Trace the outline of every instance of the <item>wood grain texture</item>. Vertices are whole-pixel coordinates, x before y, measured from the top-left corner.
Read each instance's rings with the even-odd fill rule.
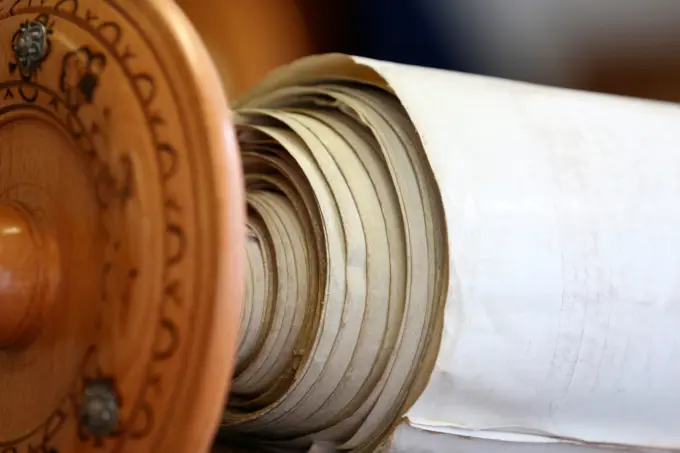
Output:
[[[53,453],[162,451],[178,453],[208,451],[223,406],[233,362],[242,299],[244,232],[244,196],[240,161],[219,76],[193,26],[171,0],[0,0],[0,228],[0,317],[0,402],[0,452],[17,453],[40,451]],[[107,384],[121,407],[117,423],[105,434],[89,432],[79,420],[84,390],[93,384]],[[47,33],[45,58],[34,68],[21,67],[13,49],[22,23],[40,24]],[[28,338],[20,348],[14,340]]]

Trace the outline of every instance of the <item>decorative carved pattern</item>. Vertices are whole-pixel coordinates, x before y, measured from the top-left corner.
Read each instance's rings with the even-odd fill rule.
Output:
[[[66,53],[63,58],[60,82],[60,88],[65,97],[66,101],[70,108],[74,109],[78,109],[81,105],[93,103],[95,91],[99,82],[99,78],[107,63],[106,57],[103,53],[94,52],[85,45],[77,50]]]
[[[164,281],[154,349],[147,366],[145,383],[137,395],[121,395],[122,404],[132,407],[111,439],[88,437],[81,432],[80,440],[109,451],[120,451],[125,443],[145,438],[155,429],[159,429],[149,395],[175,390],[174,384],[166,381],[164,362],[181,359],[176,356],[183,336],[178,321],[184,312],[166,309],[167,304],[181,308],[183,296],[182,281],[173,274],[173,269],[182,264],[188,249],[188,239],[183,226],[174,214],[182,210],[183,198],[172,191],[171,184],[180,167],[177,148],[162,131],[168,124],[157,101],[160,88],[156,82],[157,77],[169,79],[167,69],[159,66],[139,72],[133,68],[141,66],[135,51],[126,41],[126,33],[135,34],[135,39],[150,43],[145,30],[113,0],[101,0],[102,7],[95,12],[82,6],[78,0],[0,0],[0,22],[15,17],[41,21],[51,32],[65,22],[88,33],[96,44],[73,43],[77,48],[60,56],[55,54],[53,45],[48,59],[61,59],[60,80],[38,83],[33,75],[21,73],[15,61],[9,65],[10,80],[0,83],[0,116],[9,111],[21,109],[36,110],[54,119],[80,144],[96,182],[100,207],[104,212],[119,208],[135,196],[135,175],[134,160],[127,151],[112,160],[100,146],[106,142],[106,125],[97,121],[87,122],[79,113],[84,106],[92,106],[101,112],[101,122],[107,122],[116,106],[100,106],[97,102],[97,90],[106,82],[107,69],[115,65],[123,72],[142,111],[156,150],[159,180],[165,207],[165,260]],[[98,368],[95,374],[84,371],[92,366],[84,364],[80,380],[47,419],[29,434],[20,438],[0,441],[0,453],[59,453],[53,447],[55,439],[70,417],[76,417],[79,401],[79,393],[88,381],[105,377],[115,383],[115,377]],[[111,252],[101,272],[102,284],[101,298],[103,302],[111,303],[106,282],[116,264],[116,252],[125,238],[115,234],[116,225],[107,225]],[[140,269],[133,266],[126,271],[129,285],[116,303],[130,304],[132,286],[139,276]],[[84,362],[97,362],[97,346],[93,345]],[[49,87],[51,83],[59,86],[59,92]],[[172,395],[166,393],[165,397],[172,402]]]

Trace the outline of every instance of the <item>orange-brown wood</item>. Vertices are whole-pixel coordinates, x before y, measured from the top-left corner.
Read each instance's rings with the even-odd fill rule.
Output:
[[[0,0],[0,453],[152,452],[183,453],[208,451],[223,408],[233,364],[241,310],[245,230],[242,171],[226,101],[217,72],[196,31],[172,0]],[[23,23],[44,32],[44,45],[35,64],[28,64],[23,52],[37,35],[20,31]]]
[[[304,7],[305,3],[298,0],[223,0],[213,1],[207,6],[205,1],[189,0],[176,0],[197,28],[207,46],[221,74],[226,88],[230,96],[239,96],[252,87],[270,71],[279,66],[314,52],[315,44],[311,28],[306,21]]]
[[[42,322],[47,316],[59,282],[60,269],[58,249],[50,236],[41,231],[18,206],[0,205],[0,287],[0,291],[3,295],[3,301],[0,305],[0,349],[14,349],[24,347],[34,339],[38,333]]]

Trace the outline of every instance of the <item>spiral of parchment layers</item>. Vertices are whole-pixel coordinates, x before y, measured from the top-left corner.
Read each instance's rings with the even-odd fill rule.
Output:
[[[438,347],[442,308],[446,294],[448,278],[447,238],[441,199],[416,130],[394,95],[372,86],[340,81],[326,81],[318,84],[284,88],[254,100],[238,111],[237,126],[246,175],[248,212],[247,288],[238,361],[222,429],[277,447],[306,448],[314,440],[330,440],[354,451],[370,451],[397,421],[427,380]]]

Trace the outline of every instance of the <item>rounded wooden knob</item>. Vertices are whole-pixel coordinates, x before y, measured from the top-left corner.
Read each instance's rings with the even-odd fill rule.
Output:
[[[241,312],[245,239],[245,196],[240,158],[219,76],[193,27],[172,0],[88,0],[0,1],[0,453],[45,452],[191,453],[208,451],[221,415],[234,361]]]
[[[3,296],[0,306],[0,349],[8,349],[22,346],[34,338],[40,328],[40,324],[54,299],[54,290],[58,281],[59,271],[58,252],[55,244],[38,230],[36,226],[31,224],[30,218],[19,208],[8,205],[0,205],[0,292]]]

